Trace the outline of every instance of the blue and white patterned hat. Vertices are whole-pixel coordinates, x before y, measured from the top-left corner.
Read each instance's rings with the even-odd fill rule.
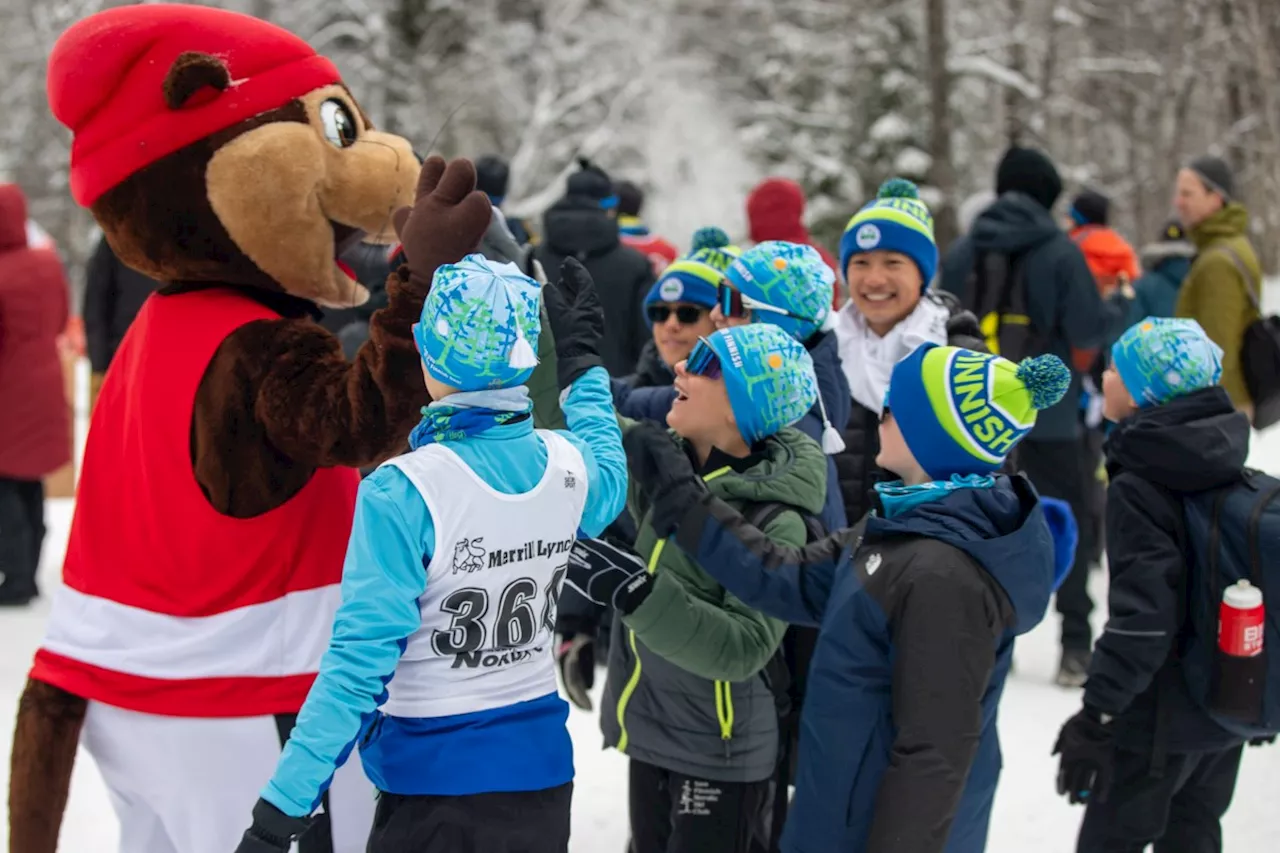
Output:
[[[1218,384],[1222,371],[1222,349],[1211,340],[1195,320],[1148,317],[1127,330],[1112,347],[1113,363],[1125,387],[1140,407],[1163,404],[1176,397]]]
[[[458,262],[437,269],[418,324],[413,327],[415,341],[428,373],[438,381],[465,392],[524,385],[537,363],[535,353],[540,331],[540,287],[534,280],[521,273],[516,265],[493,262],[475,253]]]
[[[832,308],[835,275],[815,249],[806,245],[780,241],[767,241],[749,249],[730,265],[725,275],[730,284],[748,299],[787,312],[755,311],[756,321],[775,324],[800,342],[806,341],[822,327]]]
[[[709,336],[706,340],[718,357],[728,396],[739,431],[747,444],[753,444],[800,420],[813,406],[819,393],[812,359],[803,346],[778,327],[760,322],[747,325],[723,329]]]

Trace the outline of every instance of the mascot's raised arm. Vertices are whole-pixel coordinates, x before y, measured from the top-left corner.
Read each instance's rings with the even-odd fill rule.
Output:
[[[373,130],[332,64],[291,33],[249,16],[187,4],[110,8],[66,30],[49,60],[48,93],[52,112],[72,131],[71,188],[76,201],[90,209],[120,259],[166,285],[144,305],[107,374],[90,428],[64,571],[46,633],[19,705],[10,779],[10,851],[54,853],[77,745],[82,742],[99,766],[121,821],[122,853],[226,853],[238,843],[245,818],[270,774],[327,646],[358,483],[357,469],[401,451],[428,398],[411,333],[437,266],[458,261],[478,244],[492,214],[468,161],[417,160],[407,140]],[[372,317],[370,341],[348,362],[335,338],[313,321],[318,306],[358,305],[368,295],[336,257],[355,240],[394,240],[393,222],[407,259],[388,281],[389,305]],[[371,789],[353,760],[336,776],[324,811],[328,827],[308,836],[338,852],[363,850],[374,805]]]

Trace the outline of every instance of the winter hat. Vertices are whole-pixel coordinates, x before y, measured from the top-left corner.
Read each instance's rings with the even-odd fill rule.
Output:
[[[70,26],[54,45],[47,68],[47,93],[51,111],[72,133],[70,185],[74,200],[86,207],[139,170],[203,138],[286,103],[320,87],[340,83],[340,74],[329,60],[320,56],[302,39],[273,24],[236,12],[191,5],[150,4],[115,7],[92,15]],[[227,78],[223,87],[208,85],[175,107],[166,98],[166,79],[175,62],[188,51],[214,55],[226,66]]]
[[[1164,223],[1155,241],[1159,243],[1165,242],[1172,243],[1187,242],[1187,237],[1183,224],[1176,218],[1172,218]]]
[[[934,237],[933,219],[928,208],[920,198],[915,184],[902,178],[891,178],[880,187],[876,199],[866,205],[851,218],[842,237],[840,247],[840,270],[847,273],[849,261],[854,254],[876,250],[887,250],[899,252],[911,258],[919,268],[926,288],[930,285],[938,264],[938,252]]]
[[[418,323],[413,326],[414,337],[428,373],[437,380],[465,392],[524,385],[537,363],[535,355],[540,329],[540,285],[521,273],[516,265],[497,263],[473,253],[456,264],[443,265],[436,271]]]
[[[764,310],[755,312],[756,320],[776,325],[800,342],[806,341],[822,328],[831,309],[834,286],[834,274],[815,249],[807,245],[778,241],[768,241],[752,247],[731,264],[725,274],[728,283],[749,300],[787,312],[783,314]]]
[[[1208,189],[1222,196],[1225,202],[1230,202],[1235,196],[1234,176],[1230,167],[1225,161],[1220,158],[1205,155],[1191,160],[1186,167],[1196,173],[1201,179]]]
[[[586,158],[578,158],[580,170],[567,177],[567,195],[584,197],[596,201],[601,209],[611,209],[616,207],[618,203],[613,184],[607,173]]]
[[[886,401],[910,451],[926,473],[935,480],[947,480],[954,476],[991,473],[999,469],[1012,449],[1035,425],[1037,412],[1060,402],[1071,382],[1070,372],[1058,357],[1046,354],[1015,363],[1001,357],[962,348],[925,343],[894,366]]]
[[[1222,349],[1208,337],[1200,325],[1195,320],[1148,317],[1127,330],[1113,346],[1111,352],[1113,364],[1126,388],[1140,407],[1163,404],[1178,396],[1216,385],[1222,374]]]
[[[645,307],[655,302],[683,302],[702,306],[710,310],[717,304],[719,283],[724,279],[726,270],[741,253],[741,248],[730,245],[728,235],[720,228],[708,227],[695,232],[692,251],[666,268],[645,297]]]
[[[706,341],[718,357],[727,392],[739,431],[747,444],[753,444],[800,420],[813,406],[818,396],[816,375],[811,357],[804,347],[776,326],[758,323],[715,331]]]
[[[996,191],[998,196],[1013,191],[1020,192],[1031,197],[1047,210],[1052,208],[1061,194],[1063,187],[1060,175],[1048,156],[1037,150],[1013,146],[1006,151],[997,169]]]
[[[1071,205],[1070,214],[1075,223],[1080,226],[1089,225],[1100,225],[1104,226],[1108,225],[1110,201],[1105,195],[1091,190],[1085,190],[1075,197]]]
[[[504,159],[496,155],[485,155],[475,161],[475,166],[477,177],[477,189],[488,195],[493,206],[500,206],[506,197],[509,181],[509,165]]]

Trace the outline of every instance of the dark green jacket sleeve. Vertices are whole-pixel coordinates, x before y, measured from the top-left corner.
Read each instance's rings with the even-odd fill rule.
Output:
[[[698,596],[677,578],[658,567],[652,591],[632,613],[624,617],[624,622],[650,650],[691,673],[712,680],[741,681],[751,677],[766,665],[777,649],[787,628],[787,623],[763,615],[721,588],[722,601],[712,602]],[[783,512],[764,530],[769,539],[782,544],[803,548],[806,540],[806,528],[800,516],[793,512]],[[700,567],[692,567],[712,584]],[[664,548],[676,549],[675,543],[668,542]]]

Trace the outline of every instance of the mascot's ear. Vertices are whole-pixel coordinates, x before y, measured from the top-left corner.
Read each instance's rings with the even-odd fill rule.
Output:
[[[194,106],[213,100],[230,85],[230,75],[224,63],[216,57],[201,52],[183,52],[174,62],[165,78],[163,85],[165,100],[170,109],[177,110],[189,105]]]

